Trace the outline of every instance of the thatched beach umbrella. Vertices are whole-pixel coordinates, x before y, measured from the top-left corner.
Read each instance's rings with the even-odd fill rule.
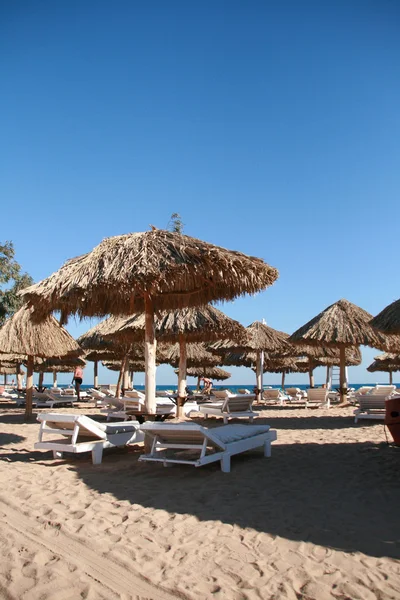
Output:
[[[127,361],[128,356],[135,359],[144,361],[144,348],[142,344],[134,344],[124,339],[115,339],[115,333],[125,321],[125,318],[114,316],[105,319],[80,336],[77,340],[81,347],[88,351],[86,359],[94,362],[94,387],[98,388],[98,360],[106,360],[119,361],[119,367],[121,374],[118,380],[116,395],[119,396],[121,384],[125,389],[129,387],[129,369]]]
[[[187,369],[187,375],[199,378],[198,379],[197,386],[197,390],[201,389],[200,388],[200,382],[202,378],[214,379],[218,381],[223,381],[231,377],[231,373],[228,372],[220,368],[208,366],[209,367],[192,367]],[[179,373],[179,370],[174,372]]]
[[[393,372],[400,371],[400,355],[389,353],[385,353],[375,357],[374,362],[366,368],[370,372],[389,372],[389,384],[393,384]]]
[[[372,326],[381,331],[388,334],[400,335],[400,299],[393,302],[385,308],[375,317],[370,322]]]
[[[225,338],[241,340],[245,338],[246,329],[238,322],[232,319],[211,305],[200,307],[192,307],[170,311],[161,311],[155,318],[155,337],[158,342],[179,342],[179,362],[178,385],[177,416],[180,416],[181,408],[186,396],[187,342],[202,342]],[[145,331],[145,316],[142,312],[124,319],[120,318],[115,319],[123,322],[121,326],[108,334],[113,340],[122,341],[126,344],[132,342],[144,341]]]
[[[385,336],[374,330],[370,324],[371,317],[369,313],[346,300],[342,299],[328,307],[292,334],[288,341],[294,344],[319,346],[338,347],[340,352],[340,386],[341,402],[345,404],[347,397],[347,386],[345,378],[346,355],[345,351],[346,347],[364,345],[379,347],[385,344]]]
[[[13,353],[27,359],[27,375],[25,416],[29,418],[32,414],[32,397],[34,357],[59,357],[82,354],[82,350],[74,339],[59,323],[55,318],[49,315],[41,322],[37,322],[34,310],[25,306],[15,313],[4,325],[0,330],[0,353]]]
[[[38,382],[39,388],[43,387],[44,373],[53,373],[53,386],[57,386],[57,373],[66,373],[73,372],[74,368],[78,366],[85,367],[87,362],[83,358],[75,356],[67,356],[62,358],[53,358],[49,359],[35,358],[34,363],[34,371],[39,373],[39,380]]]
[[[264,354],[270,354],[283,353],[287,347],[288,334],[274,329],[259,321],[255,321],[246,328],[246,338],[240,342],[230,339],[214,343],[209,346],[212,351],[220,352],[249,353],[256,356],[256,377],[257,399],[260,398],[262,391],[262,374],[263,370]]]
[[[81,317],[123,314],[127,315],[142,311],[146,313],[145,354],[146,371],[145,380],[147,409],[152,415],[156,413],[155,386],[155,368],[156,348],[154,326],[154,312],[202,305],[217,300],[232,300],[241,295],[255,293],[272,285],[278,276],[278,271],[260,259],[222,248],[182,234],[161,230],[128,234],[105,239],[92,252],[68,261],[60,270],[41,282],[25,289],[21,294],[44,314],[60,309],[63,319],[73,312]]]

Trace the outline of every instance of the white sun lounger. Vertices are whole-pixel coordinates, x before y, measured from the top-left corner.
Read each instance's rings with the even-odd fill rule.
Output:
[[[271,457],[271,442],[277,439],[277,433],[267,425],[225,425],[220,427],[209,429],[193,423],[173,424],[148,422],[142,425],[142,431],[152,439],[151,453],[140,456],[139,461],[148,461],[161,462],[166,466],[171,463],[188,464],[197,467],[220,460],[222,472],[230,472],[230,464],[231,456],[259,447],[264,447],[264,456]],[[181,451],[192,451],[199,455],[192,458],[179,455]]]
[[[357,399],[360,406],[354,411],[355,423],[357,423],[359,419],[367,419],[382,420],[385,418],[386,410],[386,405],[385,403],[386,397],[380,394],[377,395],[373,394],[360,395]]]
[[[273,389],[267,389],[263,390],[262,396],[262,400],[266,401],[270,401],[279,402],[280,405],[283,405],[286,400],[290,400],[288,395],[283,393],[280,389],[276,389],[272,388]]]
[[[63,395],[55,394],[50,391],[46,391],[41,394],[41,398],[36,400],[37,406],[40,407],[45,407],[52,408],[55,406],[63,404],[71,405],[73,408],[74,404],[73,403],[77,400],[77,396],[67,395]]]
[[[318,406],[322,406],[330,408],[330,403],[329,390],[324,388],[311,388],[307,390],[306,407],[310,406],[310,404],[318,404]]]
[[[226,397],[223,402],[206,403],[199,405],[198,410],[205,415],[205,419],[210,415],[222,417],[225,424],[227,423],[229,418],[236,418],[240,417],[247,418],[252,422],[257,415],[252,409],[253,399],[253,395],[247,395],[240,396]]]
[[[83,415],[49,413],[45,414],[41,413],[36,419],[41,422],[38,442],[34,444],[35,449],[52,450],[55,458],[61,458],[64,452],[80,453],[85,452],[92,452],[92,458],[93,464],[100,464],[102,460],[103,448],[123,446],[144,441],[144,435],[140,430],[140,426],[138,422],[101,423]],[[47,441],[43,441],[44,434],[60,434],[66,438]]]

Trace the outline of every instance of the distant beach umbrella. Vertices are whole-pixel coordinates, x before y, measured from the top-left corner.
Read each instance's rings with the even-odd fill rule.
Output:
[[[32,414],[32,403],[34,357],[49,358],[53,357],[76,356],[82,354],[82,349],[72,337],[59,323],[53,316],[48,316],[38,323],[33,309],[24,306],[15,313],[4,325],[0,330],[0,353],[16,354],[27,359],[27,376],[25,417],[29,418]]]
[[[287,342],[289,335],[285,333],[272,328],[265,324],[258,321],[255,321],[246,328],[246,337],[241,341],[229,339],[214,343],[209,346],[212,351],[234,353],[234,354],[241,353],[243,358],[245,354],[255,355],[256,374],[257,400],[261,395],[264,354],[268,355],[276,353],[282,353],[286,351],[288,347]],[[230,364],[225,362],[223,364]]]
[[[115,334],[126,319],[118,316],[111,316],[97,324],[79,337],[77,341],[87,352],[86,359],[94,362],[94,387],[98,388],[98,360],[104,360],[119,361],[119,369],[121,372],[117,386],[117,396],[119,396],[121,385],[125,390],[128,386],[129,372],[127,361],[128,358],[140,361],[144,360],[144,348],[143,344],[132,344],[131,342],[116,338]]]
[[[255,293],[272,285],[278,276],[278,271],[261,260],[238,252],[228,250],[182,234],[153,228],[152,231],[128,234],[105,239],[90,253],[70,260],[58,271],[46,279],[24,290],[20,293],[44,315],[54,310],[61,310],[62,319],[73,313],[80,316],[127,315],[142,311],[146,313],[145,351],[146,373],[145,377],[146,399],[146,408],[152,415],[156,413],[155,386],[155,364],[156,354],[154,324],[154,311],[170,310],[192,306],[201,306],[216,300],[232,300],[241,295]]]
[[[373,363],[366,368],[370,372],[389,372],[389,383],[392,384],[393,380],[393,372],[400,371],[400,355],[393,354],[389,353],[385,353],[376,357]]]
[[[346,300],[342,299],[328,307],[292,334],[288,341],[294,344],[319,346],[338,347],[340,352],[340,386],[341,402],[345,404],[347,397],[347,388],[345,376],[346,356],[346,347],[364,345],[375,347],[380,347],[386,343],[385,336],[373,329],[369,323],[372,317],[369,313]]]
[[[179,343],[179,362],[178,385],[177,416],[180,416],[184,400],[186,396],[187,345],[187,342],[196,342],[209,341],[228,337],[240,340],[245,338],[246,330],[239,322],[232,319],[211,305],[200,307],[192,307],[168,311],[161,311],[154,319],[156,341]],[[121,322],[120,327],[109,333],[113,340],[123,341],[124,343],[144,341],[145,331],[145,315],[141,313],[125,318],[115,319]]]
[[[44,373],[53,373],[53,385],[57,386],[57,373],[72,373],[76,366],[86,367],[86,361],[80,357],[69,356],[62,358],[54,358],[50,359],[34,358],[34,371],[39,373],[39,387],[43,386]]]
[[[385,308],[375,317],[371,320],[370,324],[375,328],[387,334],[394,335],[400,335],[400,299],[393,302]]]
[[[221,381],[225,380],[231,377],[231,373],[228,372],[220,368],[208,366],[209,367],[192,367],[187,369],[187,375],[199,378],[198,379],[197,386],[197,390],[201,389],[200,388],[200,382],[202,378],[215,379],[213,380]],[[179,370],[174,371],[178,374]]]

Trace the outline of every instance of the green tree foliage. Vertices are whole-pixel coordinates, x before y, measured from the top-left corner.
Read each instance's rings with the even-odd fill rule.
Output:
[[[14,247],[12,241],[6,241],[4,244],[0,243],[0,325],[2,325],[6,319],[14,314],[22,306],[22,299],[17,295],[19,291],[32,284],[34,280],[26,273],[21,273],[21,267],[14,257],[15,253]]]
[[[183,230],[184,224],[181,217],[179,213],[172,213],[169,223],[169,227],[170,231],[178,233],[183,233]]]

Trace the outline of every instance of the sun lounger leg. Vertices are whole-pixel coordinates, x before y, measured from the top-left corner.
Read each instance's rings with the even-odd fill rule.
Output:
[[[229,454],[225,454],[221,459],[220,464],[221,462],[221,471],[225,473],[229,473],[231,471],[231,467],[230,463],[231,461],[231,457]]]
[[[97,445],[92,451],[92,462],[94,465],[101,464],[102,460],[103,448],[101,445]]]
[[[55,459],[59,458],[63,458],[63,452],[62,452],[55,450],[53,452],[53,458]]]
[[[228,416],[224,415],[223,418],[224,425],[225,424],[229,423],[228,422]]]
[[[271,441],[269,440],[267,440],[264,445],[264,456],[267,457],[271,457]]]
[[[250,417],[249,419],[250,423],[253,423],[254,419],[254,417]]]

